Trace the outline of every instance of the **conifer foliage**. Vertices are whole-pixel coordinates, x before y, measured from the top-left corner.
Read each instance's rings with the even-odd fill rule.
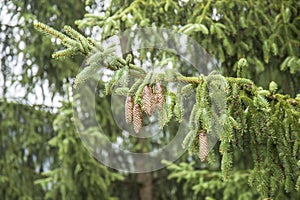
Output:
[[[84,19],[76,22],[79,28],[99,26],[103,29],[101,37],[103,39],[125,28],[130,28],[135,24],[142,27],[152,24],[159,26],[167,26],[190,36],[200,42],[207,51],[214,54],[225,66],[226,77],[216,72],[206,75],[186,76],[179,72],[169,71],[160,74],[148,73],[139,65],[132,62],[131,54],[124,59],[105,49],[95,40],[84,36],[69,26],[64,26],[65,34],[39,22],[35,22],[36,29],[60,40],[66,49],[54,53],[53,57],[62,57],[77,54],[88,56],[87,65],[75,79],[76,88],[100,69],[105,68],[113,72],[112,78],[106,85],[106,93],[110,95],[113,87],[117,93],[127,97],[125,103],[125,119],[127,123],[133,123],[135,133],[139,133],[143,125],[143,111],[149,116],[157,109],[159,113],[160,128],[165,128],[173,118],[182,123],[183,98],[190,91],[195,92],[195,103],[189,118],[189,130],[182,144],[189,149],[190,154],[199,156],[203,165],[207,159],[209,164],[218,163],[221,172],[198,171],[189,176],[194,169],[193,164],[182,164],[178,166],[168,163],[172,173],[169,177],[185,180],[195,193],[205,197],[204,186],[204,179],[215,185],[216,189],[224,194],[223,199],[236,198],[225,183],[237,183],[239,179],[244,186],[248,184],[257,192],[252,195],[243,190],[240,199],[255,198],[295,197],[300,188],[300,175],[299,170],[300,156],[300,94],[292,96],[279,93],[277,83],[271,80],[267,89],[254,83],[252,75],[271,69],[284,70],[289,69],[292,74],[300,72],[299,57],[299,17],[300,3],[296,1],[285,1],[274,3],[267,1],[236,1],[232,2],[220,1],[168,1],[128,1],[122,7],[112,3],[113,12],[106,12],[104,17],[91,14],[87,14]],[[220,137],[218,145],[209,153],[209,134]],[[178,82],[185,85],[174,93],[166,86],[168,82]],[[246,153],[248,163],[244,166],[240,163]],[[298,87],[294,85],[291,94],[296,92]],[[131,86],[128,82],[129,78],[135,80]],[[211,191],[207,197],[212,197],[216,191]],[[200,183],[195,183],[194,179],[200,179]],[[176,62],[175,55],[171,60]]]

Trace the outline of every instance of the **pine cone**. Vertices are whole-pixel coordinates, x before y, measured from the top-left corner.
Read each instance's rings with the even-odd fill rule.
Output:
[[[140,133],[139,132],[142,127],[143,120],[142,111],[139,104],[135,104],[133,110],[133,120],[134,130],[136,133]]]
[[[142,99],[143,105],[143,109],[148,116],[150,116],[154,110],[155,101],[152,89],[149,85],[146,85],[143,90]]]
[[[203,130],[200,130],[199,133],[199,156],[201,161],[204,162],[206,159],[208,155],[209,151],[208,139],[206,134],[205,134]]]
[[[132,122],[133,116],[133,108],[134,104],[133,99],[131,96],[127,96],[125,104],[125,113],[126,123],[130,124]]]
[[[162,84],[159,82],[157,82],[156,85],[156,103],[159,110],[162,110],[164,102],[165,102],[165,98],[164,97]]]

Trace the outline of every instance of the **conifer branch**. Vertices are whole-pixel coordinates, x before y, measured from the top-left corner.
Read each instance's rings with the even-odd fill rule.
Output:
[[[54,58],[79,54],[88,56],[87,62],[88,66],[76,77],[75,87],[85,80],[94,76],[99,68],[104,67],[113,71],[112,79],[106,84],[106,94],[111,94],[116,86],[116,93],[127,97],[125,104],[126,123],[133,123],[135,133],[139,133],[143,125],[143,116],[142,112],[146,112],[150,117],[153,111],[153,106],[156,102],[159,111],[158,119],[160,128],[164,128],[174,116],[180,124],[183,114],[182,97],[191,91],[196,91],[196,100],[189,118],[189,132],[181,145],[189,149],[189,153],[198,154],[204,163],[208,155],[208,136],[218,136],[221,142],[219,150],[222,155],[221,171],[224,180],[229,180],[234,157],[233,148],[239,148],[242,152],[246,148],[244,144],[250,139],[254,166],[249,176],[249,184],[257,187],[263,196],[272,196],[272,191],[268,184],[276,184],[276,179],[284,179],[284,187],[287,192],[291,191],[293,187],[299,188],[300,175],[296,171],[296,164],[299,159],[299,142],[297,135],[300,129],[300,95],[295,98],[277,93],[278,86],[275,82],[271,82],[268,89],[264,89],[254,84],[252,80],[247,79],[247,68],[248,64],[246,59],[240,59],[237,63],[237,77],[224,77],[214,72],[207,76],[191,77],[184,76],[178,72],[167,70],[163,74],[148,73],[140,66],[133,64],[130,56],[125,59],[116,56],[111,48],[105,50],[100,44],[82,35],[68,26],[65,27],[66,35],[39,22],[35,24],[35,29],[59,39],[66,48],[53,54]],[[158,83],[178,82],[184,85],[177,93],[169,91],[167,87],[157,86]],[[235,51],[228,41],[227,35],[223,40],[225,50],[230,54]],[[272,148],[279,154],[275,156],[270,152],[262,152],[267,143],[268,148]],[[118,13],[113,17],[120,17],[125,13],[131,11],[132,7]],[[262,62],[255,56],[252,60],[262,67],[264,67]],[[295,58],[289,58],[283,66],[289,66],[289,62],[296,62]],[[232,31],[235,31],[229,17],[224,18],[232,27]],[[216,32],[222,31],[220,27],[215,26]],[[134,81],[133,85],[129,85],[129,78]],[[264,166],[268,166],[269,172],[264,171]],[[208,2],[204,10],[208,8],[211,1]],[[269,165],[270,155],[273,163]],[[269,55],[264,55],[266,62]],[[266,174],[272,175],[268,179]],[[266,43],[265,48],[270,44]],[[205,17],[205,12],[201,15]],[[260,30],[261,34],[265,30]],[[154,94],[156,99],[154,103]],[[138,4],[130,4],[133,6]]]

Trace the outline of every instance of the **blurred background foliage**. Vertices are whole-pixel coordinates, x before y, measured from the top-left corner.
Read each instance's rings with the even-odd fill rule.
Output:
[[[0,117],[0,199],[140,199],[144,200],[151,199],[259,199],[263,198],[255,187],[250,187],[248,179],[253,165],[251,161],[251,146],[244,152],[234,151],[234,166],[228,181],[223,181],[220,169],[220,157],[217,153],[214,164],[201,163],[198,158],[185,154],[173,164],[164,161],[168,167],[151,173],[133,174],[120,173],[97,162],[84,147],[73,125],[71,98],[73,81],[84,58],[79,56],[67,57],[60,59],[52,59],[50,54],[60,49],[60,42],[54,38],[48,39],[34,30],[32,22],[36,19],[60,31],[65,24],[75,27],[86,35],[100,41],[129,28],[155,26],[174,29],[188,35],[194,39],[220,62],[224,76],[235,76],[237,69],[237,61],[244,56],[249,63],[247,77],[266,89],[271,81],[278,83],[280,93],[288,94],[294,97],[300,92],[300,47],[300,4],[298,0],[284,1],[254,1],[215,1],[211,0],[193,1],[158,0],[144,1],[137,0],[95,1],[71,0],[62,1],[30,0],[1,0],[0,20],[0,52],[1,67],[0,82],[1,86]],[[111,96],[98,95],[96,99],[98,119],[103,129],[112,140],[116,140],[120,132],[113,119],[110,109]],[[297,187],[287,191],[282,183],[276,191],[272,191],[272,197],[276,199],[299,199],[299,181]],[[152,60],[145,51],[136,58],[141,61]],[[176,126],[169,125],[167,132],[176,134]],[[138,141],[131,141],[138,151]],[[99,95],[104,88],[100,83]],[[214,150],[218,151],[219,143]]]

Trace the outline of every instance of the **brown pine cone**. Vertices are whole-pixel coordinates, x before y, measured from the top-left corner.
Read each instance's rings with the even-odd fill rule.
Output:
[[[125,115],[126,123],[130,124],[132,122],[133,116],[133,110],[134,102],[132,97],[131,96],[127,96],[125,104]]]
[[[143,109],[148,116],[150,116],[152,113],[154,109],[155,101],[154,95],[152,89],[149,85],[146,85],[143,90],[142,96],[143,108]]]
[[[139,132],[142,127],[143,120],[142,111],[139,104],[135,104],[133,110],[133,120],[134,130],[136,133],[140,133]]]
[[[206,134],[205,134],[203,130],[200,130],[199,133],[199,156],[201,161],[204,162],[206,159],[208,155],[209,151],[208,139]]]
[[[164,102],[165,102],[165,98],[163,92],[163,87],[161,83],[159,82],[157,82],[156,85],[155,90],[156,88],[156,104],[159,110],[162,110]]]

